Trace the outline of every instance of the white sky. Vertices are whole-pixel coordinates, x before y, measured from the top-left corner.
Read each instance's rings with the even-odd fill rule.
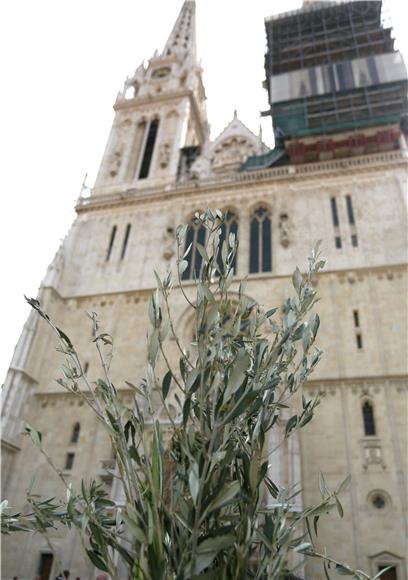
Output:
[[[0,145],[2,200],[0,236],[1,285],[0,378],[2,382],[29,309],[22,295],[34,296],[48,266],[74,218],[74,203],[79,194],[84,174],[88,172],[88,186],[93,184],[113,118],[112,106],[126,76],[131,74],[141,61],[150,57],[156,48],[162,50],[183,0],[7,0],[0,3],[0,53],[2,57],[0,103]],[[263,59],[265,49],[264,16],[301,7],[301,0],[197,0],[198,52],[202,60],[209,118],[214,138],[231,120],[235,107],[242,121],[256,133],[259,127],[259,111],[267,108],[267,96],[261,85],[264,78]],[[407,0],[386,0],[398,42],[407,62],[408,42],[405,29]],[[265,141],[270,140],[270,119],[263,120]]]

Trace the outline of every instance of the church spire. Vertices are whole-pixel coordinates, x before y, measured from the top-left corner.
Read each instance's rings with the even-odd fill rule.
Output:
[[[195,0],[185,0],[171,33],[166,43],[163,51],[163,55],[175,54],[183,57],[188,54],[196,60],[196,7]]]

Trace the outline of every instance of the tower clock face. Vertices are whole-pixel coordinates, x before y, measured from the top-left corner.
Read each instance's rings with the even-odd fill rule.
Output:
[[[160,67],[162,68],[155,69],[152,73],[152,75],[151,75],[153,79],[163,79],[169,76],[171,70],[170,67]]]

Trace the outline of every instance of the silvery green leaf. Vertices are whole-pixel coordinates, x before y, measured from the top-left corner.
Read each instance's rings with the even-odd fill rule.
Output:
[[[201,244],[197,242],[196,245],[196,249],[200,254],[205,262],[208,263],[209,259],[207,252],[204,246]]]
[[[343,518],[344,513],[343,508],[340,502],[336,496],[335,495],[335,499],[337,510],[338,512],[340,517]]]
[[[146,537],[144,533],[139,526],[134,520],[124,513],[123,515],[123,519],[127,528],[130,533],[138,542],[142,543],[142,544],[146,542]]]
[[[296,552],[303,552],[310,549],[312,547],[311,543],[305,542],[303,542],[295,547],[294,550]]]
[[[197,284],[197,288],[198,292],[201,297],[205,297],[210,303],[214,303],[215,299],[212,293],[209,288],[205,285],[199,282]]]
[[[222,507],[227,504],[239,493],[240,489],[240,482],[234,482],[222,489],[218,496],[212,500],[207,509],[209,513],[213,511]]]
[[[184,273],[188,266],[188,261],[183,259],[183,260],[180,261],[178,265],[178,270],[180,275]]]
[[[202,554],[206,552],[217,552],[230,546],[235,542],[235,535],[231,534],[225,535],[218,535],[214,537],[207,538],[200,543],[197,548],[197,553]]]
[[[32,441],[37,448],[41,449],[42,441],[42,434],[38,431],[37,431],[28,424],[26,424],[25,431],[29,434]]]
[[[154,329],[154,330],[151,334],[148,341],[148,352],[150,364],[151,363],[154,367],[158,353],[159,345],[159,331],[158,329]]]
[[[347,567],[344,565],[336,564],[335,569],[336,572],[341,575],[351,576],[355,576],[354,572],[351,568]]]
[[[321,495],[324,498],[326,494],[328,491],[326,481],[323,473],[321,472],[319,472],[319,487]]]
[[[301,286],[303,281],[303,277],[298,267],[297,266],[292,276],[292,279],[293,285],[297,293],[299,294]]]
[[[183,259],[187,257],[190,252],[190,251],[192,247],[192,243],[190,243],[186,249],[183,255]]]
[[[227,387],[224,393],[224,401],[227,402],[231,396],[233,394],[237,391],[244,381],[246,376],[245,373],[248,369],[250,365],[251,360],[250,355],[242,347],[238,352],[233,368],[228,380]]]
[[[338,490],[339,495],[341,493],[346,489],[348,488],[351,482],[351,475],[349,474],[342,482],[339,487]]]
[[[218,552],[219,551],[215,551],[211,552],[205,552],[207,553],[198,554],[196,558],[195,557],[194,570],[194,574],[196,575],[206,568],[211,565],[216,556]]]
[[[189,487],[191,496],[194,504],[196,504],[196,502],[199,490],[199,483],[198,468],[197,464],[193,463],[190,469],[188,482],[189,480]]]
[[[194,368],[188,373],[186,381],[186,387],[187,391],[190,391],[197,380],[200,374],[200,370],[196,368]]]
[[[168,394],[170,387],[172,376],[172,375],[171,371],[168,371],[165,375],[162,382],[162,391],[163,399],[165,400]]]
[[[293,310],[290,310],[287,315],[286,319],[288,328],[291,328],[297,321],[296,316]]]

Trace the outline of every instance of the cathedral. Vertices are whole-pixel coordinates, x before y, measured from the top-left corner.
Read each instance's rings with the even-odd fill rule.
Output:
[[[87,312],[97,311],[105,329],[116,339],[111,373],[125,403],[131,404],[132,394],[124,381],[138,382],[145,374],[147,303],[156,284],[154,272],[176,267],[175,231],[178,224],[191,223],[188,236],[194,247],[183,280],[187,290],[200,260],[194,246],[203,236],[191,220],[195,213],[208,207],[226,212],[226,228],[239,238],[235,281],[248,276],[247,294],[268,307],[281,305],[290,293],[292,271],[305,265],[311,248],[319,238],[328,264],[317,280],[321,326],[318,342],[326,354],[306,387],[311,395],[320,391],[323,399],[312,422],[281,448],[270,470],[276,484],[301,484],[301,505],[319,503],[318,473],[322,471],[333,488],[350,473],[353,482],[343,496],[344,518],[322,517],[318,543],[330,556],[374,575],[387,566],[384,580],[407,580],[407,530],[407,285],[406,190],[407,168],[407,76],[404,63],[381,16],[382,0],[305,1],[301,9],[266,18],[265,93],[269,101],[263,115],[272,117],[276,143],[272,150],[234,114],[220,135],[211,140],[206,111],[206,95],[196,47],[196,9],[194,0],[185,0],[165,46],[127,78],[114,103],[115,117],[93,189],[77,201],[75,220],[42,281],[38,297],[43,308],[72,339],[81,355],[90,381],[98,379],[100,368],[87,331]],[[45,460],[22,434],[26,422],[42,432],[46,449],[76,488],[83,477],[96,479],[112,490],[115,461],[105,431],[85,406],[56,383],[61,362],[48,326],[33,311],[24,326],[4,384],[2,406],[2,495],[14,507],[24,510],[26,491],[35,472],[37,489],[47,498],[64,493]],[[49,533],[54,552],[41,536],[26,533],[3,538],[2,579],[54,579],[57,557],[73,578],[90,579],[98,574],[83,557],[76,532],[58,529]],[[184,304],[179,300],[176,330],[187,344],[192,335]],[[320,562],[305,561],[303,576],[311,580],[324,578]]]

